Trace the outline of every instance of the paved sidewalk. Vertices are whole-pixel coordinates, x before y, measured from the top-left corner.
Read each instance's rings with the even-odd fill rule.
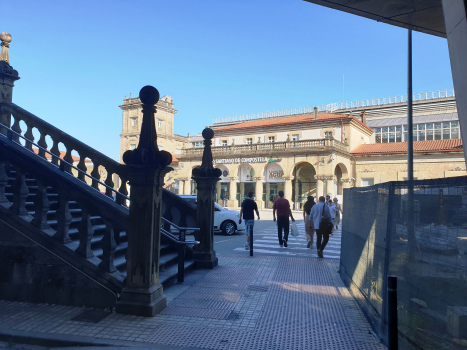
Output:
[[[92,309],[52,305],[0,301],[0,334],[15,334],[52,340],[71,340],[91,345],[110,344],[117,346],[156,347],[160,349],[307,349],[386,349],[372,334],[369,324],[337,273],[338,263],[335,259],[328,259],[263,256],[252,257],[235,254],[224,254],[219,256],[219,266],[213,270],[196,271],[187,276],[184,285],[177,284],[164,289],[169,305],[162,313],[152,318],[129,316],[99,311],[94,323],[72,319],[85,315],[92,315]]]

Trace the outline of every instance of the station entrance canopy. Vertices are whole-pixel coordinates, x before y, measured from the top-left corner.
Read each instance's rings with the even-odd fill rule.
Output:
[[[441,0],[342,0],[304,0],[309,2],[375,20],[381,22],[425,33],[441,37],[446,37],[446,31]]]

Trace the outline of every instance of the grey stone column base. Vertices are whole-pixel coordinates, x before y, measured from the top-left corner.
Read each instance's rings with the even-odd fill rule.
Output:
[[[120,300],[117,301],[116,308],[116,312],[122,314],[141,316],[152,317],[161,312],[167,305],[167,300],[163,292],[163,288],[161,284],[157,284],[148,289],[124,287],[120,296]]]
[[[211,253],[194,252],[193,255],[193,260],[194,258],[196,268],[201,268],[212,269],[218,265],[218,259],[215,252]]]

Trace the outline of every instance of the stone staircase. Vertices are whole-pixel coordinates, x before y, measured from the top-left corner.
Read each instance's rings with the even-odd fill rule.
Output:
[[[7,114],[11,116],[11,128],[4,124],[0,128],[0,226],[0,242],[5,241],[11,246],[10,233],[2,236],[1,231],[8,227],[38,245],[104,288],[118,296],[125,284],[127,264],[126,259],[128,244],[129,215],[128,178],[125,167],[12,103],[0,102],[0,112],[4,121]],[[180,261],[186,272],[194,268],[192,257],[192,245],[183,244],[186,249],[180,249],[176,227],[196,227],[196,208],[169,191],[163,190],[161,214],[167,220],[163,226],[159,255],[159,283],[166,285],[172,283],[177,276]],[[19,256],[16,261],[6,262],[12,266],[20,266],[22,261]],[[95,302],[92,306],[112,306],[112,301],[101,304]],[[39,267],[31,265],[26,275],[30,274]],[[59,151],[60,142],[67,151]],[[80,301],[72,304],[86,305]],[[52,144],[47,143],[48,138],[52,139]],[[23,131],[20,125],[27,125]],[[4,245],[0,254],[6,251]],[[21,301],[31,301],[25,297]],[[114,180],[119,183],[116,189]],[[54,302],[46,299],[41,302]],[[45,279],[38,278],[44,283]]]

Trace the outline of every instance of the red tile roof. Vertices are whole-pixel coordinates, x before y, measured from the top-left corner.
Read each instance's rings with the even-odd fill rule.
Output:
[[[178,157],[179,159],[180,155],[176,155],[172,154],[172,163],[177,163],[179,162]]]
[[[462,152],[463,151],[462,140],[460,139],[451,139],[447,140],[417,141],[413,142],[414,153]],[[397,143],[387,143],[365,144],[359,146],[350,152],[355,155],[366,155],[389,154],[407,154],[407,142],[399,142]]]
[[[65,157],[66,153],[67,152],[61,151],[60,150],[60,155],[59,157],[63,159]],[[80,157],[71,155],[74,162],[80,160]],[[47,160],[49,160],[53,157],[48,153],[45,154]],[[34,148],[33,147],[33,152],[37,154],[38,154],[39,150],[40,149]],[[88,163],[92,163],[92,161],[88,159],[86,159],[85,162]],[[49,151],[50,153],[50,150]]]
[[[318,113],[318,119],[314,119],[314,115],[312,114],[303,115],[295,116],[291,116],[279,118],[274,118],[264,119],[249,121],[242,123],[231,125],[214,129],[215,132],[233,131],[247,129],[263,127],[284,126],[298,124],[306,124],[323,122],[331,120],[354,120],[372,132],[374,131],[369,127],[364,124],[359,120],[357,118],[339,114],[331,113]]]

